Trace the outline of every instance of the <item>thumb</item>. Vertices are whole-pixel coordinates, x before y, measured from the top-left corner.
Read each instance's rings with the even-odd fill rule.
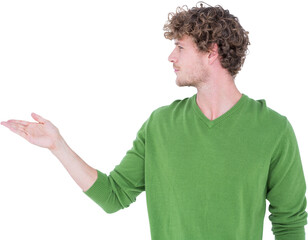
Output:
[[[39,115],[35,113],[31,113],[31,115],[33,118],[35,120],[41,123],[46,123],[44,122],[48,121]]]

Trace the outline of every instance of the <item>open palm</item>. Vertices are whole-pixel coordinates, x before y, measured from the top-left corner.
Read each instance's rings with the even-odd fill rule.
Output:
[[[6,122],[1,122],[1,124],[7,127],[12,131],[24,138],[31,143],[38,146],[46,148],[52,148],[60,135],[58,128],[49,121],[34,113],[30,114],[38,123],[34,122],[30,122],[19,120],[9,120]]]

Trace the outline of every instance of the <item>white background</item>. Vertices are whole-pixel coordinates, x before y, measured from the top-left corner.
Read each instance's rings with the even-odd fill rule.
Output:
[[[65,0],[43,1],[11,1],[0,1],[0,120],[17,119],[32,121],[31,112],[37,113],[55,124],[72,149],[90,165],[108,174],[122,159],[136,137],[137,131],[153,110],[161,106],[170,104],[174,100],[192,96],[197,90],[191,87],[178,87],[175,83],[175,76],[171,64],[167,59],[174,46],[173,42],[164,38],[162,29],[169,12],[174,12],[177,6],[187,5],[192,8],[198,1],[107,1],[69,1]],[[0,124],[0,184],[1,189],[0,208],[0,239],[143,239],[151,239],[144,191],[130,207],[112,214],[107,214],[86,196],[50,151],[31,144]],[[303,1],[221,1],[207,1],[213,6],[219,4],[239,18],[241,25],[248,31],[251,44],[244,66],[235,81],[239,90],[254,99],[265,99],[268,106],[283,115],[287,116],[295,130],[306,177],[308,164],[307,105],[307,41],[306,10],[302,5]],[[263,240],[273,239],[267,201]]]

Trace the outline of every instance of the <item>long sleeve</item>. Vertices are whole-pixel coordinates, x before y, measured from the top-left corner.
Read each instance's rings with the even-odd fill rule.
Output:
[[[267,186],[267,198],[269,202],[269,208],[270,214],[269,218],[272,223],[272,231],[275,236],[275,240],[305,240],[305,229],[304,227],[307,223],[307,214],[306,210],[307,201],[305,196],[306,188],[304,173],[297,141],[293,128],[286,117],[286,127],[280,138],[272,157],[269,172]]]
[[[113,213],[119,210],[127,207],[132,203],[136,201],[136,197],[143,191],[145,190],[144,169],[145,149],[146,130],[148,119],[147,119],[139,130],[131,148],[126,154],[120,163],[110,172],[109,176],[102,172],[96,169],[98,174],[97,178],[93,185],[86,191],[84,193],[96,203],[107,213]]]

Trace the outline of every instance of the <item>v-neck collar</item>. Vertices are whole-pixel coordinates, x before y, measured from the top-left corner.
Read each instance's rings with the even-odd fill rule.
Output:
[[[201,110],[197,104],[196,100],[197,94],[196,92],[191,98],[193,108],[198,116],[200,117],[202,121],[204,121],[209,128],[211,128],[217,124],[218,123],[225,119],[241,107],[245,101],[246,102],[248,100],[248,96],[246,94],[242,93],[242,95],[240,99],[226,112],[213,120],[208,119]]]

